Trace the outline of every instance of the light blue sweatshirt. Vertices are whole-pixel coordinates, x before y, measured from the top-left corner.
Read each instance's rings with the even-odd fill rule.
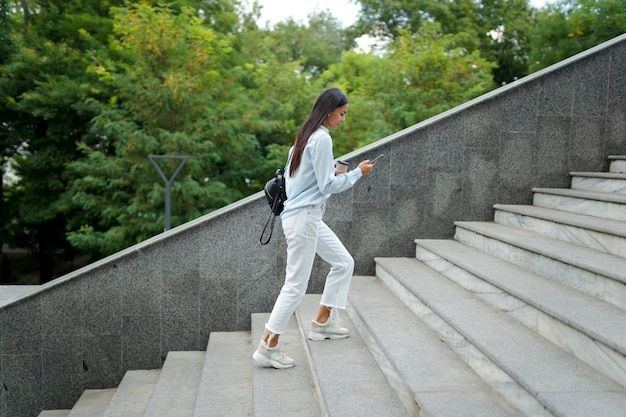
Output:
[[[332,147],[332,141],[328,128],[321,126],[318,130],[311,135],[304,150],[301,162],[293,177],[289,176],[289,164],[286,168],[285,179],[287,199],[284,205],[284,210],[281,214],[281,219],[285,219],[297,213],[305,207],[324,203],[332,194],[336,194],[351,188],[362,176],[361,170],[357,168],[352,170],[345,174],[334,176],[334,163]],[[293,153],[293,146],[289,154]]]

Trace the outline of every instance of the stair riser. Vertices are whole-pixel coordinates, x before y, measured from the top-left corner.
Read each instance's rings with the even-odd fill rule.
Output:
[[[626,310],[626,285],[612,279],[561,262],[534,252],[529,251],[473,232],[457,226],[455,233],[455,239],[468,245],[496,256],[534,272],[548,277]]]
[[[193,417],[223,417],[226,409],[231,415],[244,416],[253,416],[252,376],[253,372],[250,362],[251,355],[254,350],[251,344],[250,332],[244,331],[238,332],[210,332],[209,340],[205,354],[205,359],[199,382],[198,394],[193,413]]]
[[[626,358],[608,346],[602,344],[559,319],[540,310],[520,299],[485,281],[466,270],[444,259],[437,254],[427,249],[417,245],[416,250],[416,258],[474,294],[474,295],[514,318],[541,336],[572,354],[584,362],[626,387]]]
[[[614,179],[591,177],[579,177],[576,176],[572,177],[571,188],[574,189],[592,191],[609,192],[622,194],[626,194],[626,181],[619,179]]]
[[[81,417],[102,416],[107,408],[116,391],[116,387],[109,389],[89,389],[85,390],[68,415],[68,417]]]
[[[626,257],[626,239],[621,237],[574,226],[556,223],[551,221],[522,215],[505,211],[497,210],[494,217],[495,222],[528,231],[534,232],[584,247],[590,248],[619,256]]]
[[[526,416],[554,417],[535,397],[525,389],[514,379],[458,332],[446,321],[439,316],[408,290],[391,275],[382,268],[377,268],[377,275],[393,293],[397,296],[430,328],[439,335],[442,341],[470,366],[477,374],[510,404]]]
[[[356,328],[363,339],[368,349],[378,364],[385,376],[387,380],[396,393],[400,401],[409,414],[413,416],[428,417],[425,413],[423,413],[413,397],[412,392],[390,362],[380,346],[372,335],[367,325],[356,311],[348,305],[347,311]]]
[[[143,417],[146,406],[160,374],[160,370],[135,370],[133,371],[128,371],[124,376],[115,394],[102,417]]]
[[[612,160],[610,163],[609,171],[611,172],[620,173],[626,173],[626,160]]]
[[[614,203],[590,200],[581,198],[570,197],[539,193],[535,193],[533,199],[533,205],[541,207],[594,216],[622,221],[626,221],[626,205]]]
[[[189,352],[169,352],[146,408],[144,415],[152,417],[192,417],[197,397],[202,369],[206,352],[196,351]]]

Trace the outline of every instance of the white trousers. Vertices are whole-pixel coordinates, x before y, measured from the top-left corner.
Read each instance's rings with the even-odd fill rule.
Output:
[[[281,334],[285,331],[288,321],[305,296],[316,253],[325,261],[329,263],[331,267],[326,279],[320,304],[328,307],[346,309],[348,292],[354,269],[354,260],[350,254],[332,230],[323,222],[324,206],[320,205],[306,207],[297,214],[282,221],[283,228],[287,245],[287,260],[285,281],[265,327],[271,334]]]

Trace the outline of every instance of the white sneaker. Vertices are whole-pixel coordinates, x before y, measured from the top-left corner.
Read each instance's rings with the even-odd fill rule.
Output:
[[[330,320],[330,316],[325,323],[321,324],[314,320],[312,322],[311,329],[308,336],[310,340],[319,341],[327,339],[341,339],[349,337],[349,329],[341,327],[337,324]]]
[[[295,365],[294,360],[285,354],[281,344],[279,342],[274,348],[269,348],[266,343],[262,340],[253,355],[253,359],[262,364],[267,366],[271,366],[277,369],[283,369],[292,367]]]

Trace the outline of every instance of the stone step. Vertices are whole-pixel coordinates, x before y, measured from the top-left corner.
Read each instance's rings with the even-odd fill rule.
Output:
[[[205,352],[197,351],[181,352],[173,351],[168,353],[159,377],[146,408],[145,417],[193,417],[200,379],[205,357]]]
[[[377,258],[377,274],[407,306],[432,329],[478,374],[511,405],[527,416],[620,416],[626,409],[626,392],[623,387],[529,329],[511,317],[498,311],[475,297],[468,291],[414,258]]]
[[[626,311],[550,279],[540,276],[521,267],[453,240],[416,240],[416,258],[503,312],[507,313],[540,335],[626,387]]]
[[[311,341],[307,337],[312,319],[316,317],[320,299],[320,295],[307,295],[296,312],[305,347],[310,360],[313,377],[321,403],[322,415],[334,417],[406,416],[410,415],[404,407],[356,329],[346,312],[340,312],[341,326],[350,329],[350,337],[339,340]]]
[[[116,391],[109,404],[103,414],[103,417],[142,417],[144,413],[153,390],[160,375],[160,370],[133,370],[126,373]]]
[[[45,411],[41,411],[38,417],[68,417],[68,416],[71,411],[72,410],[43,410]]]
[[[499,224],[488,222],[456,222],[455,239],[544,276],[549,277],[626,310],[626,259],[618,256],[568,243],[549,237]]]
[[[568,189],[533,188],[533,205],[541,207],[556,209],[576,213],[622,221],[626,221],[626,195],[622,194]]]
[[[42,411],[39,417],[157,417],[273,416],[277,414],[299,417],[329,416],[414,415],[422,417],[505,416],[622,416],[626,404],[626,276],[626,156],[609,156],[609,173],[572,172],[572,189],[534,189],[533,206],[495,204],[494,222],[456,222],[455,240],[416,240],[416,258],[376,258],[378,277],[355,277],[342,324],[351,330],[349,339],[315,342],[307,339],[311,319],[317,314],[320,295],[306,295],[281,339],[287,353],[296,360],[295,368],[277,370],[256,365],[251,357],[270,314],[252,314],[252,332],[212,332],[205,352],[169,352],[162,370],[127,372],[118,389],[86,390],[72,410]]]
[[[242,331],[238,332],[211,332],[206,352],[193,416],[202,417],[252,416],[252,367],[250,366],[251,338],[250,332]]]
[[[581,246],[590,248],[626,258],[626,222],[546,208],[526,205],[507,205],[497,204],[493,206],[495,210],[494,222],[537,233]]]
[[[407,410],[412,410],[411,415],[422,415],[432,417],[519,416],[518,412],[514,410],[474,372],[452,350],[442,343],[437,334],[430,329],[376,277],[355,277],[351,285],[349,307],[350,317],[383,371],[403,402]]]
[[[316,395],[315,385],[309,363],[295,315],[290,319],[286,331],[280,338],[281,342],[286,354],[295,360],[296,365],[292,368],[279,370],[269,367],[263,367],[256,364],[252,357],[253,353],[264,334],[265,324],[269,318],[269,314],[263,313],[252,314],[252,341],[245,364],[251,367],[253,375],[253,408],[255,417],[272,417],[279,415],[298,417],[317,417],[322,415],[319,401]]]
[[[68,415],[68,417],[102,417],[105,410],[109,404],[117,389],[91,389],[85,390]]]
[[[607,192],[613,193],[626,194],[626,174],[616,173],[575,172],[569,173],[572,177],[571,184],[571,188],[581,190]]]
[[[622,173],[626,173],[626,155],[609,155],[608,160],[609,158],[609,172]]]

